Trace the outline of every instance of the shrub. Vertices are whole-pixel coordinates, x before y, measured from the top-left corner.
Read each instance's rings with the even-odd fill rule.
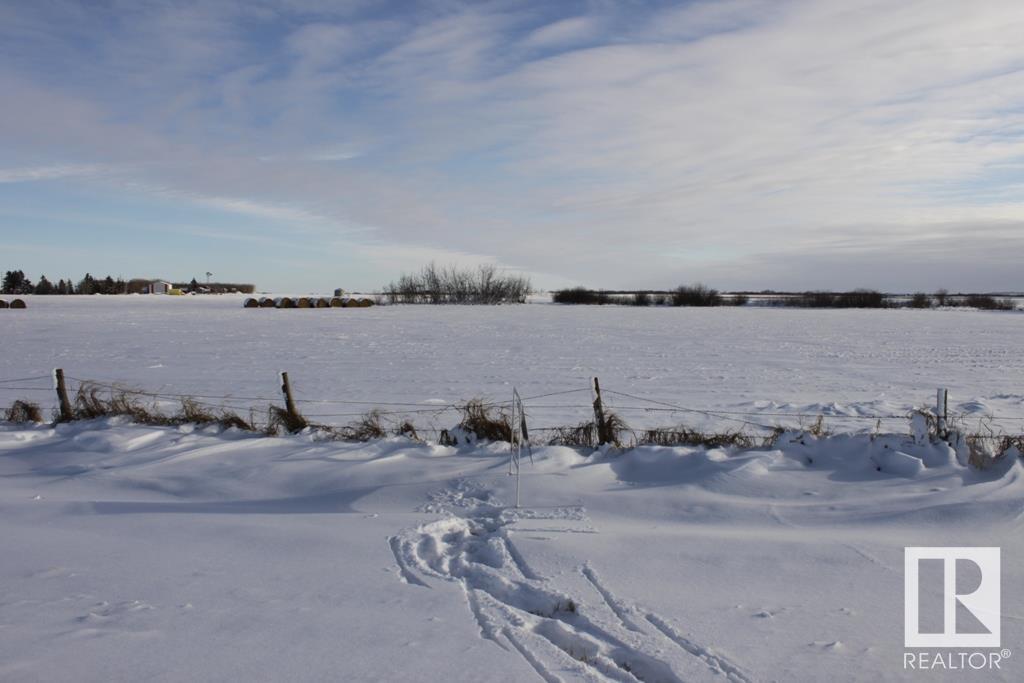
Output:
[[[676,306],[695,306],[700,307],[719,306],[723,304],[723,299],[717,290],[708,287],[702,284],[698,283],[690,286],[681,286],[676,289],[672,296],[672,303]]]
[[[865,289],[852,290],[854,291],[836,293],[830,292],[812,291],[788,297],[784,300],[784,305],[791,307],[812,308],[883,308],[887,306],[885,296],[878,291]]]
[[[1010,299],[996,299],[994,296],[973,294],[967,296],[962,299],[962,305],[983,310],[997,310],[1004,311],[1015,310],[1015,303]]]
[[[932,303],[931,298],[926,293],[918,292],[912,296],[908,304],[909,308],[920,309],[924,309],[931,308]]]
[[[653,302],[650,293],[643,291],[633,292],[631,304],[635,306],[651,306]]]
[[[731,300],[732,305],[737,306],[745,306],[749,303],[750,297],[746,294],[734,294]]]
[[[383,291],[390,303],[475,304],[524,303],[528,295],[533,291],[529,278],[523,276],[499,274],[497,267],[489,264],[480,266],[475,270],[458,268],[451,266],[440,268],[431,263],[416,274],[400,276],[398,280],[385,286]]]
[[[581,287],[559,290],[553,292],[553,303],[565,304],[603,305],[612,303],[611,296],[606,292],[602,290],[591,290]]]
[[[947,305],[948,296],[949,296],[948,290],[944,289],[940,289],[935,292],[934,297],[936,301],[936,305],[940,307]]]

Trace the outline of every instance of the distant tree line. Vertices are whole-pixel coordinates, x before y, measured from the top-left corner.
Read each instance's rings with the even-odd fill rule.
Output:
[[[1000,298],[987,294],[951,294],[943,288],[931,295],[919,292],[912,295],[889,295],[872,289],[858,289],[844,292],[812,291],[794,293],[765,290],[754,294],[763,297],[758,303],[765,306],[804,308],[900,308],[967,307],[985,310],[1015,310],[1015,302],[1009,298]],[[643,290],[630,292],[626,291],[595,290],[579,287],[557,290],[552,293],[554,302],[564,304],[603,305],[612,304],[642,306],[742,306],[750,303],[750,292],[722,293],[703,284],[695,284],[668,291]]]
[[[593,290],[581,287],[558,290],[552,293],[554,303],[599,305],[614,304],[624,304],[636,306],[686,306],[707,307],[728,305],[741,306],[748,304],[749,298],[746,294],[723,295],[716,289],[697,283],[698,284],[680,286],[670,292],[642,290],[629,293],[625,292],[613,292],[605,290]]]
[[[34,284],[21,270],[5,271],[0,289],[0,293],[11,295],[22,295],[26,294],[49,295],[102,294],[120,294],[125,292],[127,283],[119,277],[115,279],[109,275],[102,279],[95,278],[88,273],[80,280],[76,282],[70,278],[60,279],[55,283],[48,279],[45,275],[41,275],[38,281]]]
[[[8,295],[23,295],[27,294],[46,295],[135,294],[147,293],[154,280],[135,278],[126,281],[120,277],[115,278],[109,275],[101,279],[95,278],[89,273],[75,283],[71,278],[59,279],[55,284],[42,274],[35,284],[28,278],[22,270],[5,271],[0,289],[0,293]],[[252,293],[256,290],[253,284],[209,283],[201,285],[193,278],[190,283],[174,283],[172,286],[185,292],[206,293],[224,293],[229,292]]]
[[[450,266],[440,268],[432,262],[417,273],[400,275],[399,279],[383,287],[383,294],[390,303],[433,304],[483,304],[524,303],[532,288],[529,278],[519,275],[503,274],[493,265],[481,265],[475,269]]]

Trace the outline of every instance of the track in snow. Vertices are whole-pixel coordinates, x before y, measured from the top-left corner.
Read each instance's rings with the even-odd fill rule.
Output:
[[[551,682],[569,680],[678,683],[697,680],[725,680],[746,683],[752,679],[737,664],[681,633],[668,619],[617,596],[589,565],[584,565],[572,579],[579,579],[576,590],[539,575],[529,566],[510,538],[509,531],[520,518],[586,521],[581,508],[563,508],[541,514],[536,511],[507,509],[495,503],[490,493],[463,479],[433,497],[428,510],[448,513],[446,517],[389,538],[402,581],[426,587],[429,578],[459,583],[482,637],[522,656],[543,680]]]

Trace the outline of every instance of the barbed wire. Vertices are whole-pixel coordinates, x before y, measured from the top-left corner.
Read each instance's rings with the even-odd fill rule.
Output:
[[[13,383],[34,381],[38,380],[51,379],[51,376],[47,375],[42,375],[44,376],[39,376],[20,378],[4,379],[0,379],[0,385]]]
[[[910,418],[913,408],[902,414],[858,414],[852,415],[820,412],[748,411],[721,409],[700,409],[607,388],[603,388],[604,403],[608,408],[623,412],[684,413],[699,415],[714,419],[734,422],[761,429],[776,429],[772,426],[742,418],[829,419],[837,421],[858,420],[881,421],[905,420]],[[224,411],[261,408],[266,409],[282,401],[282,397],[205,394],[190,394],[145,390],[119,383],[98,381],[69,376],[67,379],[78,384],[78,389],[93,387],[165,401],[189,401],[200,406]],[[306,405],[372,406],[382,408],[374,412],[383,416],[418,414],[438,414],[461,409],[468,403],[475,400],[485,408],[502,408],[510,406],[512,402],[479,399],[434,404],[422,402],[307,398],[301,395],[293,401]],[[541,399],[589,392],[593,389],[589,386],[528,396],[521,399],[532,410],[590,410],[592,404],[529,403]],[[0,391],[41,392],[53,392],[53,387],[22,386],[21,383],[53,379],[49,374],[20,378],[0,379]],[[995,423],[1024,422],[1024,416],[1015,416],[958,412],[948,414],[948,420],[974,421]],[[367,413],[338,412],[308,414],[312,418],[345,417],[361,416]],[[620,405],[606,399],[612,396],[631,399],[647,405]],[[263,405],[236,406],[230,403],[255,402]],[[533,428],[540,431],[549,428]]]

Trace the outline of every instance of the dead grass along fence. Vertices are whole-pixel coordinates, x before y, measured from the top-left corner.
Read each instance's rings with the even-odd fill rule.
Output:
[[[694,408],[602,387],[596,377],[589,386],[524,397],[515,416],[512,401],[495,401],[476,398],[436,406],[417,402],[362,401],[297,397],[287,372],[280,373],[280,396],[253,396],[182,394],[148,391],[119,384],[66,376],[61,368],[50,375],[0,380],[0,389],[9,392],[56,392],[57,402],[52,417],[54,423],[123,415],[136,423],[167,426],[190,424],[210,425],[268,435],[310,431],[322,438],[361,441],[396,435],[416,439],[430,438],[444,445],[458,445],[472,440],[513,442],[525,438],[526,444],[596,448],[607,445],[624,448],[642,445],[759,448],[771,447],[784,431],[797,431],[819,437],[829,436],[826,419],[869,422],[873,434],[883,434],[883,423],[910,421],[916,413],[826,416],[820,413],[732,411]],[[935,438],[953,442],[959,439],[970,450],[972,461],[983,466],[1015,448],[1024,453],[1024,429],[1014,432],[1002,427],[1009,423],[1024,424],[1024,419],[991,415],[981,418],[976,429],[968,429],[968,422],[977,417],[948,410],[948,393],[941,389],[935,407],[915,412],[925,416]],[[526,427],[531,411],[577,409],[586,415],[577,424]],[[43,422],[43,412],[38,402],[19,397],[2,415],[7,422]],[[673,421],[670,427],[632,429],[624,415],[664,415]],[[590,394],[586,401],[554,404],[544,400],[584,394]],[[694,427],[693,420],[709,420],[721,425],[712,430]],[[338,412],[316,412],[334,407]],[[39,385],[49,379],[51,387]]]

